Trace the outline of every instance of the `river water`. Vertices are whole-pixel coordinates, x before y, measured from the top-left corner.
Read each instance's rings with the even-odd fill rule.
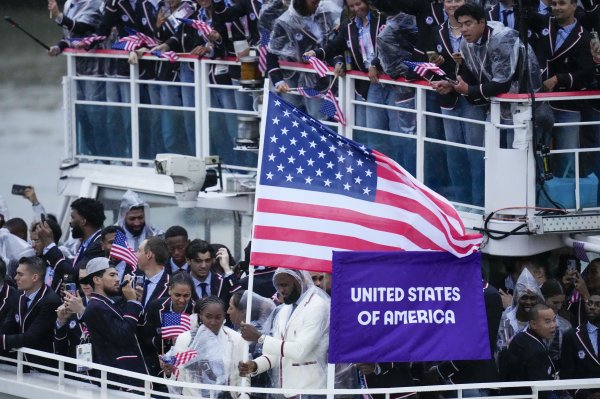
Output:
[[[61,79],[67,69],[64,57],[49,58],[43,48],[3,20],[0,24],[0,53],[2,57],[0,64],[0,194],[7,202],[11,217],[19,216],[30,222],[33,216],[29,202],[21,197],[11,195],[11,184],[31,185],[35,187],[39,199],[50,213],[57,212],[61,200],[57,193],[57,185],[59,173],[58,167],[64,155],[63,142],[63,131],[62,94]],[[0,16],[10,16],[23,27],[49,45],[56,43],[61,38],[61,29],[49,19],[45,1],[38,1],[39,6],[13,6],[0,1]]]

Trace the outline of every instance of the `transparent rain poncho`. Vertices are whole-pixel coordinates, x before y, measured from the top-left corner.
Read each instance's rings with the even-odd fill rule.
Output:
[[[408,70],[406,65],[401,61],[411,59],[412,55],[412,46],[408,38],[416,33],[416,21],[415,17],[404,13],[400,13],[392,17],[389,17],[384,28],[377,37],[377,43],[378,55],[384,72],[395,79],[401,76],[405,76]]]
[[[513,298],[513,304],[503,312],[500,323],[497,339],[497,346],[499,351],[507,347],[511,339],[518,333],[522,331],[528,326],[528,322],[522,322],[517,319],[517,314],[520,298],[525,295],[534,295],[538,297],[538,303],[545,303],[544,298],[535,278],[527,268],[524,268],[516,282]]]
[[[104,7],[104,0],[97,0],[77,1],[69,0],[65,3],[64,10],[64,15],[75,22],[87,24],[94,28],[98,28],[102,19],[102,11]],[[96,76],[101,73],[99,60],[95,58],[89,58],[78,58],[76,61],[77,73],[81,75]],[[63,26],[63,35],[65,39],[77,37],[68,27]]]
[[[117,225],[123,228],[126,232],[128,243],[132,246],[134,250],[137,250],[142,241],[150,237],[165,234],[162,230],[152,226],[149,223],[150,214],[149,209],[149,205],[144,201],[141,198],[138,194],[131,190],[127,190],[123,196],[121,201]],[[125,219],[128,212],[133,208],[137,208],[138,207],[143,207],[144,211],[145,225],[141,234],[135,237],[129,232],[125,226]]]
[[[189,332],[180,335],[172,349],[167,353],[166,357],[171,357],[179,353],[190,350],[195,350],[198,354],[187,363],[178,367],[179,374],[177,380],[182,382],[220,385],[241,386],[243,378],[239,376],[238,363],[243,360],[245,342],[240,334],[225,326],[221,327],[217,336],[205,326],[200,325],[194,335]],[[210,397],[210,393],[205,390],[187,388],[179,389],[169,387],[170,392],[195,397]],[[214,397],[228,397],[227,393],[221,392]]]
[[[488,21],[487,25],[491,28],[491,33],[487,41],[483,44],[471,43],[465,40],[461,40],[461,52],[465,65],[481,83],[492,82],[504,83],[512,79],[510,93],[517,93],[519,89],[519,77],[515,75],[519,59],[519,54],[524,52],[524,48],[516,30],[506,27],[501,22]],[[539,64],[530,46],[528,52],[530,81],[534,91],[538,91],[542,84]]]
[[[289,7],[291,0],[270,0],[264,2],[261,8],[259,18],[259,29],[264,30],[268,32],[272,31],[274,23]]]
[[[265,324],[272,312],[275,307],[275,305],[271,299],[265,298],[261,296],[256,293],[252,293],[251,314],[251,324],[258,328],[258,329],[262,331],[262,327],[266,325]],[[248,291],[245,291],[242,296],[239,303],[239,308],[242,312],[246,312],[248,299]]]
[[[315,13],[309,16],[302,16],[294,9],[293,4],[277,19],[273,25],[268,48],[269,52],[278,56],[280,60],[296,62],[303,62],[303,54],[310,50],[315,50],[320,47],[325,47],[334,34],[334,30],[339,23],[341,9],[335,3],[328,1],[321,1]],[[318,88],[318,75],[311,73],[301,73],[299,79],[298,86]]]
[[[6,228],[0,228],[0,257],[4,260],[7,265],[11,263],[18,262],[19,259],[23,257],[35,256],[35,252],[29,243],[14,235]]]
[[[310,368],[311,376],[307,371],[306,379],[313,381],[319,379],[326,385],[327,366],[327,355],[329,336],[329,321],[330,297],[321,289],[315,286],[309,273],[304,271],[282,268],[275,270],[273,278],[274,286],[279,275],[286,274],[294,278],[301,290],[301,295],[295,304],[284,304],[275,309],[276,314],[273,319],[271,336],[277,340],[287,336],[283,360],[281,364],[286,368],[286,360],[300,364],[315,364],[316,368]],[[302,356],[310,356],[310,358],[295,358],[299,355],[294,349],[294,341],[290,341],[287,329],[288,322],[293,320],[296,312],[309,312],[300,317],[311,320],[311,325],[306,325],[306,334],[311,337],[302,349]],[[284,388],[295,388],[297,381],[286,381]],[[278,388],[281,378],[272,378]],[[315,311],[323,313],[315,318]],[[277,370],[285,376],[285,370]],[[325,388],[325,385],[314,387],[316,388]],[[274,354],[267,354],[271,358]],[[267,350],[265,345],[263,353]],[[274,363],[278,365],[279,361]]]

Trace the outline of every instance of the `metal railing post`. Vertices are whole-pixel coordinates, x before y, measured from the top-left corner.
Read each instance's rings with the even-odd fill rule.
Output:
[[[69,142],[71,146],[70,151],[72,157],[75,158],[77,154],[77,145],[78,147],[77,134],[76,105],[77,93],[76,89],[77,82],[72,79],[76,73],[76,55],[67,55],[67,62],[68,98],[69,102],[64,104],[65,109],[69,108],[69,113],[65,117],[65,122],[68,117],[68,123],[66,123],[65,127],[67,134],[70,138]]]
[[[64,387],[64,381],[65,377],[64,372],[64,360],[63,362],[62,360],[58,362],[59,371],[58,376],[58,384],[59,388],[60,388]]]
[[[335,389],[335,364],[333,364],[329,363],[327,369],[327,399],[334,399],[335,395],[334,393]]]
[[[140,159],[139,120],[139,110],[138,106],[140,99],[140,85],[136,82],[139,78],[139,69],[138,64],[130,64],[130,95],[131,103],[130,101],[131,111],[131,132],[132,160],[132,166],[138,166]]]
[[[17,379],[18,381],[22,381],[23,377],[23,360],[24,356],[22,351],[18,350],[17,353]]]
[[[196,106],[202,110],[199,114],[201,118],[200,122],[201,124],[199,130],[200,134],[197,138],[198,157],[203,158],[210,155],[210,113],[208,109],[211,105],[210,95],[211,97],[212,88],[207,87],[209,83],[208,74],[208,69],[210,65],[207,60],[202,59],[199,63],[200,71],[196,70],[195,73],[195,77],[197,96],[200,100],[200,103]]]
[[[427,117],[423,113],[426,109],[426,88],[418,87],[415,94],[415,107],[417,112],[415,120],[416,122],[416,176],[417,180],[424,182],[425,177],[424,174],[424,162],[425,158],[424,155],[426,132],[426,121]]]
[[[107,389],[108,391],[107,375],[107,371],[105,370],[101,370],[100,372],[101,382],[100,380],[101,392],[101,398],[103,399],[108,398],[108,394]]]

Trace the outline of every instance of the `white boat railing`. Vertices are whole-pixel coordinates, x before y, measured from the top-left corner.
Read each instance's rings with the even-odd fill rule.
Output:
[[[432,392],[456,392],[457,398],[462,398],[464,391],[482,389],[495,391],[510,388],[529,388],[531,393],[505,395],[494,397],[513,398],[526,398],[537,399],[540,392],[557,391],[572,391],[582,389],[591,389],[600,390],[600,378],[592,379],[508,382],[384,388],[354,389],[307,389],[300,392],[296,389],[266,388],[188,383],[141,374],[27,348],[19,348],[16,353],[16,358],[0,357],[4,363],[15,364],[11,366],[5,364],[0,366],[0,391],[25,398],[39,398],[40,392],[44,392],[46,398],[57,397],[50,394],[58,393],[66,397],[86,398],[91,397],[109,398],[116,397],[150,397],[154,395],[173,398],[191,397],[154,390],[152,384],[159,384],[173,388],[184,388],[208,392],[211,399],[217,397],[219,392],[253,393],[283,395],[288,397],[300,394],[305,395],[322,395],[332,399],[339,395],[384,395],[385,399],[411,393]],[[37,365],[26,361],[26,355],[33,355],[58,361],[58,367],[54,368]],[[144,386],[138,388],[111,381],[109,373],[142,381]],[[83,366],[95,371],[99,376],[91,376],[66,370],[66,365]],[[26,368],[33,366],[45,372],[34,371],[26,372]]]
[[[350,71],[337,79],[337,90],[340,106],[348,121],[345,126],[329,121],[324,122],[345,136],[370,145],[369,140],[383,138],[384,145],[372,147],[395,159],[418,179],[454,203],[457,207],[467,228],[480,229],[483,225],[483,216],[502,210],[502,214],[532,219],[540,206],[556,208],[549,200],[542,201],[541,194],[544,190],[560,197],[554,202],[568,210],[598,210],[598,178],[600,174],[600,147],[592,147],[552,150],[549,155],[551,161],[561,156],[570,161],[569,174],[555,173],[555,178],[544,183],[542,192],[538,183],[541,161],[536,154],[531,117],[531,101],[527,95],[510,94],[492,98],[487,120],[475,120],[433,112],[427,101],[436,96],[428,82],[381,77],[380,82],[402,91],[406,103],[376,104],[355,99],[355,83],[369,79],[364,73]],[[194,82],[186,83],[139,79],[139,65],[129,65],[129,78],[80,76],[76,74],[76,60],[83,57],[104,60],[126,59],[127,55],[120,51],[102,50],[91,52],[66,50],[68,73],[64,79],[65,123],[65,156],[83,161],[139,166],[151,165],[155,156],[144,145],[150,135],[161,135],[160,127],[148,125],[148,116],[157,111],[194,115],[194,148],[185,148],[187,155],[202,157],[220,155],[226,169],[253,173],[257,163],[257,150],[241,151],[232,144],[237,133],[237,116],[259,116],[259,112],[245,109],[222,108],[211,103],[214,89],[236,91],[238,86],[209,84],[209,69],[214,64],[231,66],[237,64],[234,60],[199,59],[189,55],[180,55],[179,62],[193,65]],[[119,126],[120,131],[105,133],[127,136],[129,149],[118,148],[119,154],[95,154],[82,151],[82,136],[78,108],[88,106],[100,110],[117,109],[126,110],[128,126]],[[109,83],[128,83],[132,100],[125,102],[90,101],[77,98],[77,81],[95,81]],[[403,132],[357,125],[355,109],[358,105],[397,112],[412,124]],[[192,88],[195,94],[193,106],[168,106],[140,101],[141,87],[157,86],[164,87]],[[452,151],[454,159],[463,157],[460,168],[474,168],[466,158],[476,158],[477,171],[483,169],[484,178],[472,183],[480,199],[467,200],[456,194],[458,189],[451,179],[450,170],[456,168],[446,159]],[[484,127],[482,146],[449,140],[441,124],[444,119]],[[600,92],[574,92],[570,93],[547,93],[536,96],[537,100],[546,102],[600,100]],[[283,69],[314,73],[307,65],[281,62]],[[572,123],[556,123],[557,127],[599,125],[600,120]],[[511,231],[517,224],[493,222],[496,230]],[[508,132],[514,132],[514,140],[507,145],[501,146],[501,141],[508,137]],[[143,60],[168,62],[155,56],[144,55]],[[510,119],[500,109],[510,107]],[[537,252],[550,249],[540,247]],[[156,147],[154,152],[165,152]]]

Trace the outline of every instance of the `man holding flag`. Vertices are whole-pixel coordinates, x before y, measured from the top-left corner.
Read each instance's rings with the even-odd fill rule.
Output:
[[[329,297],[316,288],[305,271],[291,270],[287,268],[330,272],[333,250],[423,251],[430,250],[451,252],[458,257],[464,257],[477,251],[481,240],[481,235],[468,235],[452,205],[416,180],[391,159],[337,134],[272,93],[266,101],[259,167],[251,263],[279,267],[272,280],[285,303],[275,318],[272,336],[263,336],[249,324],[242,324],[240,331],[244,339],[263,344],[263,356],[239,365],[241,375],[254,375],[280,364],[279,377],[282,387],[296,389],[325,388],[329,325]]]
[[[254,375],[264,372],[279,365],[279,380],[282,388],[303,390],[310,389],[326,388],[328,339],[329,333],[329,297],[312,283],[310,275],[305,271],[280,268],[274,273],[273,282],[284,303],[276,315],[273,323],[272,336],[261,335],[255,327],[250,324],[241,324],[240,332],[246,341],[257,342],[262,345],[263,355],[252,361],[241,363],[239,367],[241,376]]]

